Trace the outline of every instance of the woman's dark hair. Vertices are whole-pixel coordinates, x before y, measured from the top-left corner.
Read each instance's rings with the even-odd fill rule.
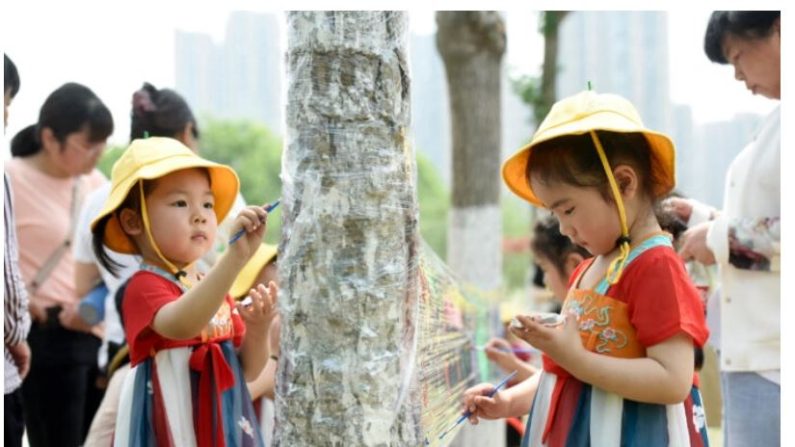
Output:
[[[11,59],[4,53],[4,93],[10,93],[10,97],[14,98],[18,92],[20,87],[20,77],[17,68]]]
[[[710,17],[704,39],[704,49],[707,56],[712,62],[723,64],[729,63],[724,54],[723,43],[726,36],[731,35],[745,39],[757,39],[769,36],[776,21],[780,19],[780,11],[714,11]]]
[[[69,134],[88,129],[90,143],[98,142],[106,140],[113,130],[114,126],[110,111],[100,99],[88,88],[78,83],[67,83],[57,89],[48,96],[40,110],[38,123],[25,128],[15,135],[11,143],[11,152],[14,157],[26,157],[34,155],[41,150],[41,131],[45,128],[50,128],[58,142],[64,143]]]
[[[544,142],[533,147],[528,160],[526,178],[536,178],[543,182],[560,182],[577,187],[595,187],[608,202],[614,201],[607,177],[597,151],[589,134],[582,135],[568,135]],[[652,169],[653,158],[649,144],[642,133],[624,133],[604,131],[596,131],[607,158],[612,168],[622,164],[631,166],[638,176],[642,192],[652,199],[656,199],[654,192],[654,185],[664,183],[663,179],[655,178],[655,173]]]
[[[565,276],[565,265],[567,257],[573,253],[579,254],[586,258],[591,256],[584,248],[575,244],[566,236],[560,233],[558,220],[553,216],[548,216],[540,220],[534,227],[533,238],[531,244],[532,251],[537,255],[542,256],[550,261],[558,271],[561,276]]]
[[[158,89],[148,82],[143,84],[142,88],[133,93],[131,117],[131,140],[148,136],[174,137],[183,132],[188,123],[192,124],[194,138],[199,138],[199,132],[197,123],[191,110],[184,98],[175,91],[167,88]]]

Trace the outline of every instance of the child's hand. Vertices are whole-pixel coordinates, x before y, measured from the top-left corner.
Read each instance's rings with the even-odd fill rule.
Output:
[[[276,307],[278,289],[275,283],[271,281],[266,288],[263,284],[259,284],[256,288],[250,290],[250,303],[247,299],[237,305],[238,311],[249,329],[261,328],[266,331],[277,312]]]
[[[261,243],[265,232],[268,213],[264,210],[262,206],[248,206],[241,211],[236,218],[232,226],[230,234],[235,236],[242,228],[245,232],[240,238],[230,245],[230,250],[235,250],[238,257],[247,261],[254,253]]]
[[[502,418],[510,416],[509,411],[510,403],[506,398],[504,392],[499,391],[492,397],[486,396],[494,389],[494,385],[487,383],[481,383],[466,390],[464,394],[464,413],[468,410],[471,414],[469,417],[469,422],[474,425],[478,424],[480,418],[489,420]]]
[[[515,317],[523,324],[522,328],[511,327],[512,333],[548,355],[557,363],[564,368],[584,350],[578,328],[577,318],[575,314],[570,313],[565,316],[565,323],[561,326],[550,327],[540,323],[528,316],[519,315]]]
[[[512,352],[513,347],[507,340],[500,338],[492,338],[485,346],[485,354],[489,360],[495,363],[505,372],[510,372],[518,369],[518,363],[523,361]]]

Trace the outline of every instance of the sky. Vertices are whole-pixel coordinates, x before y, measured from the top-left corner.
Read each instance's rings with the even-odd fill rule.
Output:
[[[146,80],[159,87],[172,87],[174,82],[174,30],[206,32],[218,40],[223,37],[227,15],[233,10],[269,11],[266,1],[136,0],[94,2],[74,1],[5,0],[0,15],[0,44],[18,66],[22,80],[22,87],[12,106],[7,137],[36,120],[39,107],[50,92],[68,80],[89,85],[109,107],[119,127],[110,142],[123,143],[127,141],[128,118],[131,94]],[[699,1],[696,10],[683,2],[671,9],[671,2],[644,2],[644,9],[668,10],[669,14],[670,91],[674,103],[691,105],[696,122],[730,119],[735,112],[767,113],[776,103],[750,94],[741,83],[734,80],[731,67],[712,64],[704,56],[701,44],[710,9],[784,9],[785,20],[791,16],[781,1]],[[506,57],[507,68],[514,73],[537,73],[542,59],[542,43],[537,32],[535,9],[517,7],[518,1],[433,1],[433,6],[439,9],[493,9],[507,11],[508,53]],[[435,28],[434,17],[428,3],[335,0],[329,2],[291,0],[290,6],[302,9],[323,9],[332,6],[341,9],[409,9],[411,30],[418,33],[433,33]],[[594,3],[537,0],[532,3],[536,9],[594,9]],[[786,124],[783,128],[782,166],[791,166],[791,129]],[[795,387],[784,387],[782,399],[785,415],[795,415],[795,391]],[[598,9],[637,9],[638,1],[598,2]],[[782,50],[784,61],[782,79],[791,79],[791,56]],[[782,300],[782,315],[795,313],[793,300]],[[783,326],[783,335],[791,349],[793,336],[787,324]],[[782,191],[792,190],[791,176],[783,175]],[[792,272],[791,256],[782,257],[783,270]],[[791,207],[785,202],[782,220],[786,224]],[[783,354],[785,375],[789,368],[791,356]],[[787,33],[782,33],[785,48],[792,48]],[[784,439],[792,439],[795,433],[785,433],[790,427],[784,424]],[[791,123],[784,107],[782,122]],[[792,247],[785,230],[783,244]],[[783,97],[789,96],[788,84],[784,84]],[[783,297],[791,285],[785,280]]]

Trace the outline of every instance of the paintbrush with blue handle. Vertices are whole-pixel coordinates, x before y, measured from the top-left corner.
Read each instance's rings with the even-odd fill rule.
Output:
[[[229,246],[235,242],[243,236],[246,232],[245,228],[242,228],[231,237],[229,241]],[[273,202],[267,205],[263,206],[264,210],[269,213],[274,209],[280,204],[280,199],[278,199]]]

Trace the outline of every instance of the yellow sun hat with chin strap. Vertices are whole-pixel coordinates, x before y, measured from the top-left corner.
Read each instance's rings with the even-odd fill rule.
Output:
[[[214,197],[214,209],[218,222],[222,221],[231,209],[239,190],[239,181],[235,172],[231,167],[203,159],[177,140],[164,137],[152,137],[133,141],[113,166],[111,178],[111,192],[101,211],[91,223],[92,232],[103,218],[110,216],[103,235],[103,243],[111,249],[121,253],[134,254],[138,251],[133,241],[123,230],[116,212],[128,196],[131,190],[142,180],[153,180],[183,169],[204,168],[209,173],[211,190]]]
[[[254,283],[262,270],[269,262],[277,256],[277,246],[268,244],[262,242],[254,254],[236,277],[230,289],[230,295],[236,299],[241,299],[246,297],[250,289],[254,287]]]
[[[538,144],[564,136],[588,134],[598,130],[622,133],[640,133],[644,135],[649,144],[652,154],[652,178],[658,181],[654,185],[655,197],[662,197],[675,187],[675,151],[673,142],[668,136],[646,128],[634,106],[623,97],[611,94],[598,94],[589,90],[563,99],[555,103],[546,117],[539,126],[531,141],[503,163],[502,170],[503,179],[510,190],[520,197],[539,207],[544,206],[532,190],[527,172],[527,165],[533,148]]]
[[[675,187],[675,151],[673,143],[666,135],[648,129],[644,126],[636,109],[629,101],[617,95],[596,93],[588,90],[561,100],[554,104],[549,113],[539,126],[532,140],[504,163],[502,169],[503,179],[511,191],[533,204],[541,207],[545,206],[533,192],[529,176],[528,164],[533,148],[541,143],[565,136],[589,134],[600,159],[616,204],[621,230],[621,235],[616,242],[621,254],[612,260],[607,270],[606,278],[610,285],[618,282],[627,263],[631,248],[630,234],[623,201],[597,131],[609,131],[619,133],[640,133],[646,138],[651,152],[651,174],[655,198],[664,196]]]

